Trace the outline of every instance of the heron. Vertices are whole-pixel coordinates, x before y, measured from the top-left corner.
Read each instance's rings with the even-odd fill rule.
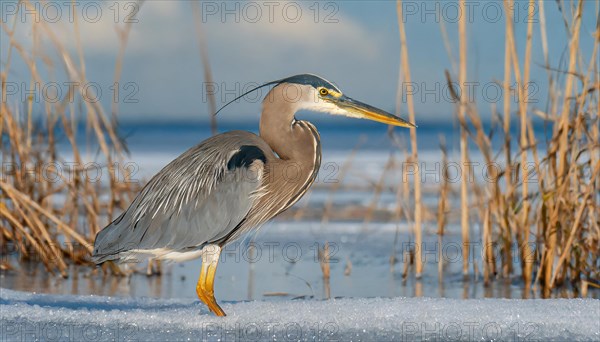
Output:
[[[311,74],[301,74],[262,84],[226,103],[215,115],[228,105],[262,87],[273,86],[263,100],[258,135],[247,131],[231,131],[212,136],[177,157],[151,178],[124,212],[96,235],[92,259],[97,265],[110,260],[116,262],[136,262],[143,258],[158,260],[184,261],[202,257],[202,263],[196,290],[197,297],[217,316],[226,316],[214,297],[214,279],[222,248],[244,234],[259,227],[269,220],[288,209],[306,193],[315,180],[321,164],[321,146],[320,135],[312,123],[294,117],[300,109],[356,118],[361,118],[401,127],[416,127],[415,125],[397,116],[346,96],[337,86],[321,77]]]

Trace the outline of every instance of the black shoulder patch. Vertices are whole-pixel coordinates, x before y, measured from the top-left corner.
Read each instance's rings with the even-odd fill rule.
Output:
[[[227,164],[227,169],[231,170],[235,168],[244,167],[248,168],[251,164],[253,162],[258,159],[265,163],[266,163],[266,157],[262,150],[256,146],[248,145],[244,145],[240,147],[239,151],[234,154],[230,159]]]

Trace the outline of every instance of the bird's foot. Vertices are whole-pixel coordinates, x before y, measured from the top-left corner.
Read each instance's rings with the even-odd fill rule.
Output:
[[[225,313],[223,310],[218,304],[215,299],[213,294],[206,292],[202,292],[202,290],[197,288],[197,293],[199,298],[209,309],[212,312],[217,316],[223,317],[227,315]]]

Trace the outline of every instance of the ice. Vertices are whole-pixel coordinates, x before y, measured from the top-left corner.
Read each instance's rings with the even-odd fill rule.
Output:
[[[471,300],[420,298],[347,298],[327,300],[306,300],[227,302],[221,304],[229,316],[222,318],[212,316],[202,304],[190,299],[164,299],[34,294],[0,289],[0,303],[1,341],[126,341],[130,340],[145,341],[203,340],[222,341],[266,340],[277,341],[299,340],[314,341],[326,340],[349,341],[398,340],[446,340],[479,341],[484,340],[537,341],[600,341],[600,299],[533,299],[529,300],[505,299],[475,299]]]

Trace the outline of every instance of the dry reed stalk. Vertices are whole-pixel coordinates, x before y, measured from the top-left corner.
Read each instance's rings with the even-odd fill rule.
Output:
[[[398,214],[402,208],[401,203],[409,203],[410,199],[410,183],[408,180],[408,168],[402,167],[401,177],[402,181],[402,187],[398,186],[398,192],[397,199],[399,200],[401,194],[403,202],[398,202],[397,209]],[[409,223],[414,220],[409,209],[405,208],[404,212],[407,222]],[[407,158],[405,162],[408,163],[410,162],[410,155],[405,151]],[[403,191],[400,193],[400,189]]]
[[[544,65],[548,75],[549,93],[550,100],[549,101],[550,105],[549,108],[548,113],[556,113],[556,105],[558,98],[555,91],[555,84],[550,65],[550,61],[548,53],[548,45],[546,29],[546,18],[545,13],[544,0],[539,0],[538,3],[539,13],[539,17],[540,35],[544,60]]]
[[[43,253],[40,255],[48,271],[53,272],[53,266],[57,267],[62,276],[66,278],[66,265],[61,253],[49,234],[41,220],[33,210],[29,207],[20,204],[15,206],[16,212],[19,217],[23,218],[25,225],[19,225],[21,231],[24,231],[26,226],[30,229],[32,233],[41,243],[44,247],[44,250],[37,249]],[[14,203],[19,203],[19,199],[15,198],[17,194],[13,189],[5,187],[0,182],[0,187]],[[14,217],[8,212],[3,213],[9,218],[9,220],[14,222]]]
[[[582,200],[575,216],[576,217],[570,232],[567,242],[565,243],[565,247],[560,257],[550,282],[551,288],[556,279],[557,273],[561,271],[561,267],[565,262],[568,255],[572,247],[576,233],[577,233],[580,227],[580,222],[585,210],[587,205],[587,201],[591,194],[587,193]],[[600,170],[596,170],[596,172],[600,172]]]
[[[330,243],[326,242],[321,250],[320,247],[318,253],[320,265],[323,277],[325,296],[326,300],[331,298],[330,277],[330,263],[329,244]]]
[[[248,263],[248,279],[247,294],[248,300],[252,300],[253,298],[254,291],[255,287],[255,263],[251,262],[252,263]],[[256,248],[248,248],[248,260],[254,260],[256,252]]]
[[[346,264],[344,270],[344,275],[346,276],[350,276],[352,271],[352,263],[349,257],[347,257]]]
[[[53,267],[47,262],[51,259],[47,250],[46,246],[40,243],[37,239],[33,237],[27,229],[22,225],[20,220],[9,211],[3,203],[0,209],[0,213],[9,223],[14,228],[12,236],[17,236],[15,230],[19,231],[27,242],[29,242],[35,251],[38,252],[41,257],[42,262],[45,264],[47,270],[51,272],[53,271]],[[19,246],[21,252],[24,257],[29,257],[28,252],[23,240],[19,239],[14,239]],[[11,233],[7,231],[4,235],[8,235],[10,237]]]
[[[463,245],[462,249],[463,259],[463,275],[467,277],[468,273],[469,247],[470,243],[469,230],[469,216],[467,172],[468,158],[467,132],[465,127],[461,124],[460,141],[461,167],[461,226]],[[461,15],[459,19],[459,75],[458,80],[461,91],[461,101],[459,106],[458,115],[460,120],[464,122],[465,113],[468,105],[466,97],[462,96],[464,92],[464,88],[466,84],[467,76],[467,46],[466,23],[467,20],[465,15]],[[459,0],[459,13],[466,13],[465,0]]]
[[[451,64],[453,72],[457,72],[457,66],[452,50],[445,24],[445,20],[441,20],[439,21],[440,27],[440,31],[442,35],[442,40],[444,44],[445,49]],[[440,14],[438,13],[438,15],[442,15]]]
[[[407,280],[410,267],[414,265],[415,263],[415,259],[414,261],[415,255],[415,250],[411,249],[412,250],[404,251],[403,254],[403,259],[404,263],[402,277],[404,283]]]
[[[484,259],[484,275],[487,274],[488,284],[497,273],[495,257],[493,247],[494,247],[492,234],[491,211],[494,210],[501,213],[499,203],[503,201],[502,191],[499,182],[499,175],[495,174],[492,177],[491,188],[489,191],[490,198],[486,205],[485,195],[480,193],[479,210],[479,214],[480,218],[483,222],[483,238],[484,248],[482,256]],[[483,126],[475,107],[468,106],[467,112],[476,131],[476,134],[473,139],[483,155],[487,166],[493,165],[495,161],[493,156],[492,145],[489,137],[485,134]],[[476,191],[479,187],[475,184],[472,185]],[[495,113],[495,107],[492,105],[492,112]]]
[[[527,108],[529,92],[526,90],[529,84],[529,80],[531,59],[531,44],[533,32],[533,19],[535,7],[535,0],[529,0],[528,13],[528,19],[524,67],[522,76],[520,73],[520,68],[516,50],[516,45],[512,20],[507,19],[507,40],[509,43],[510,56],[517,84],[518,98],[518,105],[520,120],[520,147],[521,161],[520,168],[523,173],[521,185],[522,194],[521,211],[521,218],[519,221],[519,226],[515,228],[521,256],[522,274],[527,292],[531,286],[532,262],[528,259],[531,254],[529,242],[529,202],[528,198],[529,194],[528,189],[529,174],[527,164],[528,157]],[[505,1],[505,8],[508,14],[510,7]]]
[[[135,16],[139,13],[140,8],[143,3],[143,0],[139,0],[131,4],[134,6],[135,10],[125,23],[123,28],[117,26],[115,27],[119,41],[119,49],[115,65],[115,69],[113,79],[113,84],[118,84],[121,78],[123,64],[125,52],[127,46],[132,25],[136,20]],[[119,109],[119,101],[112,101],[112,113],[113,125],[116,125],[116,119]],[[77,45],[79,50],[81,49],[81,45],[77,28],[74,30],[77,34]],[[84,61],[82,53],[80,53],[80,64],[83,65]],[[75,25],[77,25],[77,19],[75,19]],[[74,0],[72,0],[73,5],[75,7]]]
[[[523,171],[523,178],[522,195],[523,201],[521,227],[523,236],[520,247],[521,253],[523,278],[525,285],[525,293],[529,291],[531,284],[533,260],[529,260],[532,254],[529,242],[530,229],[529,218],[529,193],[528,188],[529,174],[527,165],[528,155],[528,139],[527,128],[528,124],[527,115],[527,105],[529,101],[529,92],[525,90],[529,83],[530,75],[531,53],[535,4],[535,0],[530,0],[528,8],[528,19],[524,69],[523,74],[523,82],[520,86],[522,94],[519,98],[521,104],[520,108],[521,124],[520,146],[521,152],[521,163]]]
[[[443,251],[443,241],[444,231],[447,221],[447,214],[450,209],[448,198],[449,192],[450,192],[448,164],[447,149],[444,136],[440,136],[440,149],[442,152],[442,165],[443,169],[442,180],[440,187],[440,193],[438,199],[437,221],[438,227],[437,233],[438,237],[438,276],[440,283],[442,280],[444,264]]]
[[[483,222],[483,251],[482,255],[483,259],[483,268],[484,286],[488,287],[492,279],[496,272],[495,267],[495,259],[493,245],[493,241],[491,227],[491,222],[490,208],[486,206]]]
[[[499,202],[500,218],[500,223],[503,243],[502,274],[504,278],[509,277],[513,270],[512,261],[512,226],[509,217],[509,213],[512,209],[514,198],[514,178],[512,174],[511,139],[510,127],[511,117],[510,85],[511,79],[511,52],[510,54],[512,36],[508,30],[508,26],[512,20],[512,11],[506,11],[505,47],[503,91],[504,95],[503,100],[503,111],[504,147],[506,163],[504,178],[505,179],[506,193],[503,199]],[[512,8],[513,4],[512,0],[505,1],[505,8]]]
[[[213,79],[209,61],[207,44],[202,25],[202,20],[201,9],[198,2],[193,1],[192,4],[195,20],[194,20],[196,31],[204,73],[204,81],[208,84],[213,84]],[[207,96],[209,103],[209,116],[212,135],[217,134],[216,107],[216,100],[213,92],[207,92]]]
[[[339,189],[352,165],[352,163],[360,146],[367,140],[363,137],[361,137],[358,142],[348,156],[340,169],[339,178],[334,182],[332,184],[329,191],[328,197],[325,203],[324,210],[321,220],[321,227],[322,229],[328,224],[333,207],[333,203],[335,194]]]
[[[393,217],[396,224],[393,246],[389,260],[390,266],[390,272],[394,273],[394,269],[396,262],[396,255],[400,232],[399,231],[400,227],[398,223],[400,220],[402,214],[404,214],[407,222],[411,222],[411,218],[409,210],[403,209],[402,203],[409,203],[410,191],[410,185],[407,179],[407,168],[401,166],[400,177],[400,183],[397,187],[396,192],[396,205]],[[398,142],[395,135],[393,135],[394,140],[397,144]],[[404,155],[408,155],[406,149],[403,150]],[[400,149],[400,144],[397,145]]]
[[[18,203],[30,210],[44,216],[55,224],[66,235],[71,237],[91,252],[92,248],[88,241],[82,236],[74,230],[71,229],[52,213],[42,208],[39,204],[35,202],[27,195],[17,190],[7,183],[0,181],[0,187],[13,201]]]
[[[298,204],[296,205],[300,208],[294,213],[293,218],[294,221],[300,221],[308,210],[310,205],[310,200],[314,189],[309,189],[305,195],[303,196],[304,204]]]
[[[533,127],[533,124],[530,119],[528,126],[528,137],[530,144],[532,147],[532,153],[534,160],[534,171],[539,179],[538,188],[538,193],[546,193],[546,172],[543,170],[537,147],[537,144]],[[540,249],[536,249],[535,253],[539,256],[532,255],[534,253],[530,250],[526,252],[530,259],[523,261],[528,262],[531,264],[531,271],[533,274],[533,265],[539,260]],[[542,238],[543,234],[543,226],[537,222],[536,245],[539,246],[543,246]],[[533,282],[529,284],[534,286],[539,280],[540,272],[537,272],[535,279],[531,279]],[[536,212],[535,209],[533,215],[538,217],[542,216],[539,209]]]
[[[374,189],[373,197],[370,203],[367,208],[363,222],[362,230],[365,231],[367,230],[369,224],[373,217],[379,201],[381,194],[384,188],[386,177],[388,173],[394,166],[395,162],[393,154],[390,154],[382,172],[380,177],[376,183]]]
[[[415,251],[415,274],[417,278],[421,277],[423,270],[423,265],[421,256],[422,238],[422,207],[421,180],[418,172],[414,180],[414,184],[415,190],[414,194],[415,216],[414,228],[415,236],[415,243],[417,247]],[[399,80],[400,85],[402,82],[411,83],[411,76],[408,51],[406,35],[404,24],[402,18],[402,0],[397,0],[397,15],[399,28],[401,48],[401,67],[404,77]],[[419,161],[418,157],[417,134],[415,127],[410,127],[411,162],[418,165]],[[410,122],[416,122],[415,118],[413,98],[412,94],[406,94],[407,98],[407,106]]]
[[[460,124],[461,138],[461,166],[460,170],[461,180],[461,227],[462,243],[463,271],[464,279],[468,276],[468,265],[470,251],[469,232],[469,217],[468,194],[463,187],[467,186],[467,167],[469,163],[468,155],[466,150],[468,133],[470,135],[466,118],[464,114],[471,113],[470,108],[454,86],[449,71],[446,69],[445,74],[451,98],[457,103],[459,104],[458,113],[459,113],[458,118]],[[469,115],[472,118],[477,117],[474,115]],[[463,110],[463,104],[465,105]]]

